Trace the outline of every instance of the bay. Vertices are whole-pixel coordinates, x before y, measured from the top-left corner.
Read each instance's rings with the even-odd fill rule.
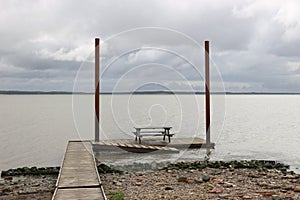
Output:
[[[93,95],[0,95],[0,170],[25,166],[55,166],[60,165],[68,139],[93,139],[94,122],[93,103]],[[212,141],[216,143],[216,149],[212,151],[211,160],[260,159],[276,160],[291,165],[293,170],[299,171],[300,165],[300,95],[212,95]],[[133,138],[132,130],[134,126],[163,125],[171,126],[176,137],[205,137],[204,95],[101,95],[101,139]],[[105,160],[111,164],[117,163],[165,161],[190,160],[203,158],[204,154],[202,150],[190,151],[186,150],[177,155],[157,155],[153,156],[143,155],[132,155],[122,159],[111,157]]]

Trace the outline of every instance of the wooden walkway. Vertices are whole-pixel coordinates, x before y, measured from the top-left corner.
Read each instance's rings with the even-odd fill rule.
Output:
[[[106,199],[101,183],[100,179],[95,162],[95,160],[92,149],[92,144],[88,141],[69,141],[65,154],[57,182],[55,191],[53,195],[52,200],[79,199],[83,200],[88,199],[98,199],[96,200]]]

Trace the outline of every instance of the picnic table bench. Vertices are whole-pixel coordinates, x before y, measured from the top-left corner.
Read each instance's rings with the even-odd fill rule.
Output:
[[[134,133],[136,137],[135,136],[135,140],[136,142],[138,138],[141,145],[141,138],[147,136],[163,136],[163,138],[164,142],[167,135],[169,143],[171,142],[171,137],[175,134],[170,133],[170,129],[173,127],[152,127],[148,126],[150,127],[134,127],[135,129]]]

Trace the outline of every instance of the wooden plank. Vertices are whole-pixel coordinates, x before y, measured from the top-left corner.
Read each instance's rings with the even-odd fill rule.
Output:
[[[163,134],[165,132],[161,130],[154,130],[152,131],[139,131],[139,133],[159,133]],[[132,132],[135,134],[137,134],[137,132]]]
[[[159,136],[163,137],[165,135],[161,134],[142,134],[138,135],[138,137],[149,136]]]
[[[55,199],[59,199],[66,200],[70,199],[75,200],[73,199],[88,200],[100,200],[104,199],[100,190],[98,189],[100,188],[75,188],[73,189],[57,189],[55,193]]]
[[[133,127],[136,129],[170,129],[173,127],[162,127],[154,126],[150,126],[148,127]]]

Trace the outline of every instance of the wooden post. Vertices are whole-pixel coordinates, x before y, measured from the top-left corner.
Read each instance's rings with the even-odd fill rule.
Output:
[[[206,108],[206,144],[207,148],[209,148],[211,147],[210,134],[210,87],[209,62],[209,41],[205,41],[205,92],[206,102],[205,100]]]
[[[95,142],[99,142],[99,120],[100,122],[99,113],[99,93],[100,88],[99,79],[100,64],[99,59],[99,38],[95,38]]]

